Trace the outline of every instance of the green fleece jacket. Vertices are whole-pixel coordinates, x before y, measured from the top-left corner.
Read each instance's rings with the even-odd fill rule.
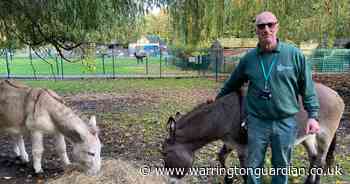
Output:
[[[282,119],[296,114],[299,110],[298,95],[301,95],[303,100],[303,104],[308,114],[309,118],[318,118],[319,102],[315,90],[310,67],[306,61],[304,55],[295,47],[289,44],[285,43],[279,41],[275,50],[268,53],[264,52],[258,47],[248,52],[240,61],[237,67],[226,82],[217,96],[217,99],[233,91],[237,91],[245,82],[249,81],[246,104],[246,109],[247,113],[256,117],[263,119]],[[264,89],[265,83],[265,79],[261,63],[263,63],[266,77],[272,64],[271,72],[266,85],[272,94],[272,98],[269,100],[265,100],[259,97],[260,91]]]

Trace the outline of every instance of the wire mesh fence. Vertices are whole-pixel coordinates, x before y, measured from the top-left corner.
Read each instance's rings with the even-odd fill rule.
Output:
[[[308,59],[313,66],[313,70],[318,73],[336,73],[340,72],[341,73],[350,71],[350,49],[316,49]]]
[[[83,60],[76,62],[68,62],[56,55],[52,56],[39,57],[31,55],[25,56],[9,52],[3,52],[0,58],[0,77],[5,78],[27,78],[38,79],[43,78],[48,79],[83,78],[121,78],[126,77],[130,78],[134,77],[147,78],[154,77],[158,78],[167,77],[192,77],[229,75],[239,63],[240,59],[247,51],[247,49],[222,49],[220,45],[214,46],[209,49],[203,49],[192,52],[198,54],[190,55],[178,50],[169,52],[167,54],[150,57],[146,57],[139,61],[134,56],[125,56],[106,54],[96,55],[93,62],[89,63]],[[319,73],[342,73],[350,71],[350,49],[316,49],[306,59],[312,64],[314,72]]]
[[[202,56],[203,60],[185,61],[178,58],[170,56],[146,57],[141,61],[137,61],[136,58],[127,56],[114,56],[104,55],[96,56],[94,62],[87,63],[83,60],[78,62],[69,62],[59,57],[45,58],[45,61],[40,58],[18,57],[15,55],[11,58],[2,57],[0,60],[0,76],[4,78],[50,78],[54,79],[77,78],[107,78],[130,77],[156,77],[179,76],[198,76],[207,74],[203,71],[208,67],[203,67],[204,65],[208,65],[208,61]]]

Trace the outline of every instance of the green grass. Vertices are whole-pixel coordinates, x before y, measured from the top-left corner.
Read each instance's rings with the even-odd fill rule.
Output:
[[[61,63],[59,58],[57,63],[54,58],[47,59],[48,63],[40,59],[33,59],[31,64],[29,58],[21,58],[17,57],[11,62],[9,62],[10,71],[11,75],[34,75],[34,70],[37,75],[51,75],[52,71],[57,75],[61,75]],[[95,64],[95,68],[92,70],[88,70],[88,67],[84,65],[80,62],[71,63],[63,60],[63,71],[64,75],[72,75],[95,74],[106,74],[113,75],[113,58],[106,58],[104,62],[104,69],[102,58],[97,58]],[[114,74],[147,74],[146,60],[138,65],[135,58],[120,57],[116,57],[114,61]],[[193,71],[184,71],[173,65],[166,63],[164,59],[161,61],[162,67],[160,64],[160,59],[157,57],[150,57],[148,61],[148,74],[160,74],[160,66],[163,73],[178,73],[182,74],[187,73],[196,73]],[[0,74],[7,74],[7,69],[6,62],[2,57],[0,60]]]
[[[57,92],[62,93],[79,93],[112,92],[126,92],[138,90],[140,91],[151,90],[181,90],[202,89],[213,88],[220,84],[213,81],[205,79],[197,78],[192,79],[133,79],[111,80],[73,80],[69,81],[65,80],[64,81],[58,80],[59,81],[41,80],[23,80],[22,82],[28,85],[35,87],[49,88]]]

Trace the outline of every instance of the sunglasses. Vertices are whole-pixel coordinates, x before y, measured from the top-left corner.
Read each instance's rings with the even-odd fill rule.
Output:
[[[263,29],[267,26],[270,28],[274,28],[277,23],[278,22],[270,22],[272,23],[259,24],[257,25],[258,29]]]

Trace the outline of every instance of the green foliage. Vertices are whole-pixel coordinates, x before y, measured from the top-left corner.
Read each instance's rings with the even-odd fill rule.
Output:
[[[310,1],[300,0],[210,0],[204,1],[178,0],[169,4],[170,19],[174,28],[173,43],[190,44],[196,47],[203,45],[203,42],[209,43],[218,38],[223,37],[232,37],[247,38],[255,36],[255,24],[254,26],[255,16],[262,11],[271,11],[278,17],[280,26],[279,37],[283,40],[290,40],[298,44],[302,41],[311,40],[317,40],[329,47],[333,45],[335,38],[349,37],[350,21],[350,14],[349,12],[350,4],[348,0],[331,1],[332,0],[312,0]],[[195,6],[197,10],[193,10]]]
[[[96,72],[96,53],[96,49],[95,44],[94,44],[91,43],[86,45],[87,48],[83,49],[87,52],[84,54],[84,58],[82,60],[82,65],[85,66],[84,69],[83,73],[94,72]]]
[[[197,48],[194,46],[190,44],[184,45],[178,44],[180,45],[172,45],[170,48],[171,52],[177,57],[184,59],[187,59],[189,57],[195,56],[208,54],[208,49],[203,49]]]
[[[163,41],[164,39],[166,43],[169,39],[171,31],[172,32],[169,22],[169,17],[168,13],[163,10],[161,10],[159,14],[155,15],[153,14],[149,14],[144,17],[144,25],[141,26],[143,26],[142,33],[140,34],[147,35],[158,35]]]
[[[77,47],[82,43],[86,43],[100,41],[109,41],[116,38],[119,41],[125,41],[135,36],[131,30],[135,30],[138,21],[147,10],[154,6],[159,6],[164,0],[106,0],[102,1],[92,0],[52,0],[48,1],[36,0],[27,1],[21,0],[4,0],[0,2],[0,36],[2,45],[9,40],[15,40],[27,45],[34,47],[44,46],[50,44],[59,50],[61,49],[70,50]]]

